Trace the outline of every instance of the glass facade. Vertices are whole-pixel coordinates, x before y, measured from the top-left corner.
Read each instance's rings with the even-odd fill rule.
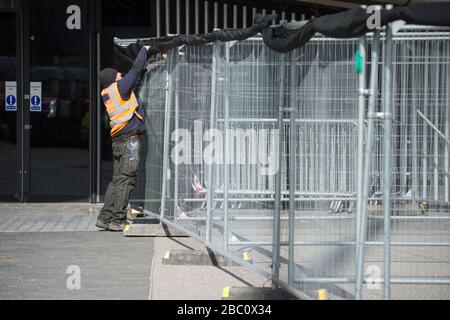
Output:
[[[90,43],[93,35],[93,25],[91,11],[93,0],[46,0],[40,1],[0,1],[0,164],[1,168],[0,183],[0,201],[24,201],[39,202],[68,201],[75,202],[92,200],[92,194],[96,191],[92,187],[92,167],[96,165],[89,157],[96,145],[91,142],[92,106],[95,101],[92,86],[92,47]]]
[[[18,7],[18,0],[0,0],[0,9],[13,9]]]
[[[89,52],[88,0],[44,0],[30,2],[30,34],[32,40],[30,44],[30,81],[41,85],[41,111],[30,112],[31,136],[30,142],[31,154],[31,199],[49,198],[88,201],[89,195]],[[43,19],[46,15],[52,18]]]
[[[250,25],[254,13],[280,9],[277,2],[268,0],[241,2],[237,0],[197,1],[158,0],[153,1],[143,0],[0,0],[0,201],[84,201],[102,201],[112,175],[111,146],[108,120],[99,97],[97,74],[103,67],[114,67],[114,47],[116,39],[140,39],[179,33],[207,32],[217,28]],[[310,6],[305,12],[308,16],[317,14]],[[296,7],[306,9],[305,4]],[[290,10],[296,9],[292,4]],[[125,73],[129,70],[118,70]]]
[[[16,36],[17,14],[13,12],[0,12],[0,37],[1,41],[0,50],[0,166],[2,174],[0,176],[0,201],[13,200],[18,190],[18,179],[16,174],[18,157],[17,148],[17,112],[14,110],[17,109],[17,66],[16,53],[17,49],[16,42]]]

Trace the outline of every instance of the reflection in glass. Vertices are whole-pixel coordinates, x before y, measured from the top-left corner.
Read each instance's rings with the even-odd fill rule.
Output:
[[[1,170],[0,179],[0,201],[13,200],[18,190],[17,181],[17,141],[16,128],[17,112],[13,111],[6,111],[6,102],[8,97],[5,94],[5,90],[6,82],[16,82],[16,13],[0,13],[0,166]],[[14,102],[12,97],[10,103]]]
[[[88,14],[88,5],[87,1],[60,0],[30,1],[32,15],[30,25],[33,40],[30,47],[31,70],[30,79],[34,82],[42,82],[42,112],[31,112],[31,191],[33,200],[44,199],[54,201],[66,199],[72,201],[86,201],[89,196],[89,33],[87,20]],[[77,5],[81,10],[81,29],[68,29],[66,20],[71,16],[67,12],[67,7]]]

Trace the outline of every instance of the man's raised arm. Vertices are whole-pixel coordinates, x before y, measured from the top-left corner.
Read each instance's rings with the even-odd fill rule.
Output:
[[[121,95],[125,99],[129,97],[142,71],[146,65],[148,58],[148,51],[151,46],[144,46],[139,53],[134,62],[130,70],[125,76],[124,78],[118,81],[118,88]]]

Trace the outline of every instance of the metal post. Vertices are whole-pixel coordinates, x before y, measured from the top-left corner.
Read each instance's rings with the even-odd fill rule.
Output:
[[[218,27],[218,2],[214,2],[214,29],[217,29]]]
[[[357,276],[356,285],[356,298],[361,300],[363,292],[364,263],[365,253],[366,230],[367,222],[368,210],[369,192],[370,176],[372,164],[373,133],[374,131],[374,117],[376,104],[378,93],[378,53],[380,41],[380,31],[374,31],[374,36],[371,47],[371,60],[370,83],[368,113],[368,117],[367,140],[364,154],[365,156],[364,165],[362,206],[361,225],[359,229],[360,233],[358,237],[357,250],[358,250],[356,258],[357,262],[356,272]]]
[[[418,156],[419,158],[418,149],[418,128],[416,106],[417,108],[416,78],[418,74],[416,65],[412,65],[412,93],[412,128],[412,190],[412,202],[414,206],[417,206],[418,188]],[[416,49],[414,45],[412,50],[412,55],[416,57]]]
[[[230,143],[229,120],[229,111],[230,103],[229,99],[230,89],[230,43],[226,41],[225,46],[225,56],[226,60],[225,71],[225,108],[224,121],[225,139],[224,148],[225,152],[224,171],[224,233],[224,248],[225,252],[228,252],[228,232],[228,228],[229,188],[229,167],[230,163],[229,159],[230,151]]]
[[[444,156],[444,196],[445,194],[444,200],[446,203],[450,203],[450,169],[449,171],[450,163],[450,145],[445,143]],[[448,141],[450,141],[450,112],[448,107],[445,108],[445,115],[444,124],[445,128],[444,133]],[[450,85],[448,76],[446,80],[447,81],[444,85],[446,92],[447,97],[446,101],[450,101],[450,91],[449,87]],[[449,71],[449,66],[448,62],[445,66],[445,70],[444,74],[448,75],[450,70]],[[446,52],[449,52],[450,47],[447,41],[446,48]],[[450,60],[447,55],[447,62]]]
[[[170,0],[166,0],[165,5],[165,10],[166,24],[166,28],[165,33],[166,35],[170,34]]]
[[[280,65],[279,88],[278,120],[278,128],[279,132],[278,141],[278,153],[277,164],[278,172],[276,173],[275,186],[275,198],[274,213],[273,236],[272,279],[272,284],[275,288],[275,283],[279,280],[280,258],[280,235],[281,201],[281,188],[282,172],[281,168],[283,157],[283,151],[284,113],[284,102],[285,80],[285,71],[286,55],[282,53]]]
[[[156,0],[156,28],[157,26],[156,36],[159,37],[161,36],[161,17],[160,0]]]
[[[176,3],[176,33],[179,35],[181,32],[181,17],[180,4],[180,0],[177,0]]]
[[[200,31],[199,30],[199,14],[200,16],[199,7],[199,0],[195,0],[195,32],[197,35]]]
[[[428,152],[428,128],[424,125],[422,129],[422,155],[421,153],[422,161],[422,198],[427,199],[428,185],[427,181],[428,169],[428,160],[427,156]],[[424,56],[426,57],[425,61],[424,74],[424,91],[423,98],[424,96],[423,105],[424,105],[423,110],[423,114],[427,116],[428,110],[428,90],[429,72],[430,58],[431,54],[430,53],[429,43],[428,40],[425,44],[425,49]]]
[[[409,158],[408,149],[409,148],[408,141],[409,137],[408,136],[408,121],[412,119],[407,118],[407,110],[409,109],[406,102],[410,97],[405,94],[401,94],[400,109],[400,115],[399,119],[400,123],[400,128],[396,130],[398,130],[400,134],[399,158],[400,162],[400,168],[399,172],[400,176],[400,181],[399,189],[402,194],[406,194],[409,190],[408,189],[408,156]],[[405,93],[407,92],[407,80],[409,76],[408,72],[404,71],[398,76],[398,80],[402,85],[399,91]],[[407,47],[402,45],[398,48],[400,56],[407,56]],[[397,78],[396,72],[393,72],[393,83],[397,83],[396,76]]]
[[[223,21],[223,27],[224,29],[227,28],[228,24],[228,6],[225,2],[223,5],[223,14],[224,12]]]
[[[206,230],[205,232],[206,244],[210,244],[212,238],[213,216],[215,192],[215,181],[214,177],[213,162],[208,167],[208,182],[207,207]],[[212,60],[211,81],[211,101],[210,124],[210,130],[215,129],[216,119],[216,97],[217,75],[217,58],[218,48],[216,42],[213,45],[213,56]]]
[[[434,170],[433,178],[434,180],[434,199],[436,202],[439,201],[439,135],[435,130],[433,138],[434,160],[433,162]],[[434,87],[436,88],[435,91],[434,117],[435,125],[438,126],[441,115],[439,113],[439,99],[440,91],[442,90],[439,81],[440,81],[439,66],[437,63],[435,66],[435,82]],[[439,56],[439,51],[438,44],[436,44],[436,56]]]
[[[392,25],[388,24],[386,28],[386,34],[385,55],[383,79],[384,81],[384,95],[383,99],[384,109],[384,144],[383,148],[384,152],[383,200],[384,216],[384,299],[389,300],[391,295],[390,292],[390,261],[391,213],[391,152],[392,116],[392,98],[391,94],[393,59],[393,36]],[[393,5],[390,5],[386,8],[391,9]]]
[[[101,145],[102,141],[101,137],[102,135],[101,133],[103,125],[103,120],[101,116],[102,105],[101,104],[101,100],[97,98],[97,124],[96,129],[97,151],[97,160],[96,167],[97,165],[96,190],[96,202],[98,203],[100,202],[101,182],[101,164],[102,160],[101,151]],[[100,71],[101,61],[101,38],[100,33],[97,33],[97,65],[96,63],[97,69],[97,75]],[[100,91],[100,82],[101,81],[97,80],[97,87],[99,93]]]
[[[297,143],[296,116],[296,105],[295,107],[296,97],[294,88],[297,88],[296,83],[297,71],[294,53],[291,53],[290,70],[291,74],[290,75],[290,122],[289,145],[289,231],[288,276],[288,283],[293,286],[295,277],[295,208],[296,176],[297,178],[296,169],[296,149]]]
[[[176,64],[175,66],[173,83],[175,99],[175,115],[174,113],[175,121],[175,130],[178,130],[179,126],[180,118],[179,112],[180,108],[180,92],[178,89],[179,82],[178,51],[176,48],[174,51],[174,58],[172,62]],[[175,153],[174,176],[174,219],[177,220],[178,198],[178,191],[179,167],[178,162],[179,164],[179,152]]]
[[[209,32],[209,3],[208,1],[204,1],[204,32],[207,33]]]
[[[190,33],[190,0],[186,0],[186,4],[185,9],[186,13],[185,18],[186,24],[185,33],[188,34]]]
[[[167,74],[165,91],[166,89],[165,100],[165,113],[164,136],[163,159],[162,181],[161,196],[161,207],[160,212],[161,220],[165,218],[166,199],[167,189],[167,181],[170,177],[169,166],[169,157],[170,135],[170,117],[172,102],[172,82],[173,58],[174,52],[175,51],[171,50],[168,57],[166,71]]]
[[[361,246],[363,246],[361,235],[363,208],[363,172],[364,168],[363,164],[364,158],[364,126],[366,103],[366,74],[365,70],[366,48],[366,38],[360,38],[359,43],[359,54],[362,61],[359,61],[361,69],[358,75],[359,82],[358,99],[358,144],[357,151],[358,149],[357,166],[357,199],[356,234],[357,243],[355,255],[357,259],[363,261],[358,261],[358,263],[364,265],[363,257],[359,255],[362,251]],[[356,299],[361,299],[362,292],[357,290],[361,287],[361,278],[362,274],[358,274],[356,284]],[[358,266],[358,271],[362,268],[359,264]]]

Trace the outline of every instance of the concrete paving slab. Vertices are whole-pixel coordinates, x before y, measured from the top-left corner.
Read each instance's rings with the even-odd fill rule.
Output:
[[[197,266],[201,265],[204,266],[238,266],[238,264],[223,256],[210,251],[200,250],[195,250],[184,249],[180,250],[171,250],[166,253],[163,258],[162,263],[165,265],[181,265],[188,266],[186,265]]]
[[[79,224],[75,229],[75,231],[84,231],[88,230],[89,226],[92,222],[92,217],[88,216],[83,216]]]
[[[47,222],[50,217],[42,217],[40,218],[36,218],[33,225],[32,225],[28,231],[29,232],[40,232],[44,226],[45,226]]]
[[[158,224],[133,223],[126,227],[123,233],[125,237],[186,237],[186,234],[178,230],[164,225]]]
[[[152,239],[144,238],[124,238],[121,234],[101,232],[61,232],[41,233],[0,233],[0,299],[85,299],[89,300],[106,299],[148,299],[150,270],[153,254],[153,244]],[[67,286],[67,281],[71,274],[66,273],[69,266],[79,266],[81,273],[81,290],[70,290]]]
[[[17,217],[9,217],[11,218],[6,217],[6,218],[3,222],[0,227],[0,232],[4,232],[4,231],[8,230],[9,227],[19,220]]]
[[[163,256],[170,250],[206,250],[198,241],[188,238],[159,239],[139,238],[124,238],[121,233],[96,232],[95,222],[100,205],[93,207],[88,204],[0,204],[0,299],[32,299],[50,299],[54,297],[72,299],[128,299],[127,293],[141,298],[166,299],[221,299],[223,287],[241,287],[246,288],[270,286],[270,281],[242,267],[186,266],[167,266],[162,263]],[[393,246],[392,251],[392,276],[450,277],[450,252],[446,246],[420,248]],[[295,259],[302,271],[313,277],[317,275],[347,275],[346,271],[354,269],[354,247],[331,248],[319,247],[304,247],[296,252]],[[393,224],[393,241],[425,241],[448,242],[450,224],[446,223],[424,224],[424,228],[413,232],[402,223]],[[392,285],[392,295],[394,299],[449,299],[450,290],[448,285]],[[352,232],[351,226],[342,223],[338,232],[332,228],[333,224],[324,223],[320,225],[313,223],[306,224],[301,223],[298,227],[302,241],[335,241],[337,237]],[[237,221],[230,224],[232,230],[252,241],[266,241],[271,232],[265,223],[245,225]],[[65,282],[68,276],[63,272],[69,264],[78,265],[82,261],[91,261],[82,267],[84,283],[82,291],[66,293]],[[244,247],[248,249],[255,264],[270,269],[271,257],[271,246],[254,247],[241,245],[230,248],[236,256],[240,256]],[[353,284],[328,287],[331,299],[352,298]],[[383,256],[382,247],[367,247],[367,264],[382,267]],[[143,245],[151,247],[155,240],[155,259],[139,260]],[[286,258],[288,253],[285,247],[281,249],[282,261],[280,273],[284,280],[287,276]],[[368,299],[382,299],[382,290],[366,290],[364,297]],[[369,241],[381,241],[381,233],[368,232]],[[222,243],[222,234],[215,229],[212,236],[215,243]],[[122,281],[110,281],[112,275],[116,274],[119,269]],[[137,248],[126,245],[137,240]],[[134,274],[136,270],[141,273],[140,278]],[[317,290],[310,285],[305,290]],[[282,223],[285,237],[286,226]],[[123,282],[127,284],[126,290],[122,286]],[[194,225],[201,231],[202,226]],[[95,231],[91,232],[76,232],[72,231]]]
[[[52,232],[75,231],[97,231],[95,225],[97,214],[97,209],[98,205],[81,204],[7,204],[0,203],[0,232]]]
[[[240,266],[219,267],[211,266],[179,266],[163,265],[162,258],[169,250],[206,250],[198,241],[191,238],[179,238],[175,239],[165,238],[155,238],[155,254],[152,265],[152,274],[149,297],[150,299],[163,300],[222,300],[222,290],[227,286],[240,287],[259,287],[270,286],[270,281],[262,276]]]

